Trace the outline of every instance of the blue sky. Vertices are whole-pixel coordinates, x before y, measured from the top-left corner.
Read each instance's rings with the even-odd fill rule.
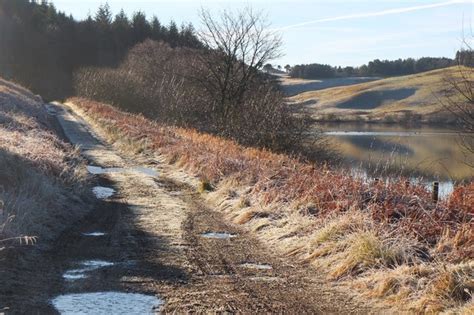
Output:
[[[240,1],[233,0],[107,0],[115,14],[122,8],[130,14],[138,10],[144,11],[150,17],[156,14],[162,23],[166,24],[172,19],[178,23],[191,22],[199,29],[200,25],[198,12],[201,7],[217,12],[223,9],[237,10],[250,5],[255,9],[263,11],[274,28],[281,32],[284,44],[283,49],[285,56],[273,62],[274,64],[325,63],[333,65],[360,65],[376,58],[383,59],[391,59],[428,56],[440,56],[453,57],[455,53],[462,45],[463,29],[466,38],[472,33],[474,12],[474,0],[440,0],[430,1],[408,0],[382,0],[378,1],[358,0],[265,0]],[[97,7],[106,1],[98,0],[52,0],[57,8],[79,19],[86,17],[89,13],[94,14]]]

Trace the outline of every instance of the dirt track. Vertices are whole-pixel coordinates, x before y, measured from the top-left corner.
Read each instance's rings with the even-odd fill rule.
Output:
[[[159,296],[166,303],[161,307],[162,312],[287,313],[295,314],[306,313],[366,313],[371,312],[348,297],[333,290],[311,269],[301,265],[294,265],[272,253],[249,233],[225,222],[220,214],[205,204],[185,176],[177,170],[154,159],[132,160],[122,157],[112,148],[102,143],[86,123],[68,109],[56,105],[56,115],[66,135],[72,143],[81,145],[83,154],[93,166],[121,168],[104,174],[96,175],[98,185],[113,188],[117,191],[112,197],[98,202],[93,212],[81,222],[75,225],[61,237],[53,251],[47,253],[36,251],[26,254],[15,252],[8,253],[21,258],[6,257],[11,263],[1,278],[7,280],[0,288],[0,314],[4,307],[7,314],[26,313],[55,313],[50,301],[60,294],[105,291],[133,292]],[[63,279],[63,273],[73,269],[80,261],[99,260],[115,264],[89,271],[86,278],[72,281]],[[228,232],[236,236],[229,239],[212,239],[201,236],[207,232]],[[244,263],[267,264],[266,269],[247,268]],[[107,234],[99,237],[83,236],[89,232],[102,232]],[[145,171],[135,167],[149,167]]]

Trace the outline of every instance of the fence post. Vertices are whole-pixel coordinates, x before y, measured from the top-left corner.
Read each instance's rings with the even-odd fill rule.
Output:
[[[433,182],[432,197],[433,202],[436,203],[438,202],[439,194],[439,182]]]

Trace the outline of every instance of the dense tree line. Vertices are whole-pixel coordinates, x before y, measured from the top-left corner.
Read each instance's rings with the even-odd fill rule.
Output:
[[[204,11],[201,16],[205,31],[197,34],[191,24],[178,27],[174,21],[164,27],[156,16],[149,20],[143,12],[136,12],[129,18],[122,10],[114,16],[107,4],[100,6],[95,14],[79,21],[58,11],[51,2],[25,0],[0,0],[0,76],[19,82],[47,99],[66,97],[73,94],[109,103],[131,112],[137,112],[164,123],[197,129],[234,139],[243,144],[268,147],[281,149],[296,145],[306,125],[305,119],[294,117],[274,83],[262,71],[263,65],[279,55],[280,39],[267,31],[267,25],[264,19],[250,9],[234,14],[227,12],[215,17]]]
[[[462,49],[460,50],[456,53],[456,57],[455,59],[457,64],[464,65],[468,67],[474,67],[474,51],[470,48],[466,49]]]
[[[148,38],[167,42],[171,47],[182,46],[197,48],[201,45],[195,34],[193,26],[190,24],[179,27],[172,20],[169,25],[165,26],[154,16],[150,21],[143,12],[135,12],[131,18],[122,11],[114,16],[107,4],[100,6],[95,14],[82,21],[77,21],[72,17],[58,11],[52,3],[47,1],[13,0],[0,0],[0,75],[18,82],[47,98],[59,98],[72,94],[72,79],[74,71],[84,66],[105,66],[110,67],[117,66],[123,59],[130,48]]]
[[[290,69],[290,76],[295,77],[309,79],[330,78],[335,77],[336,73],[336,69],[330,65],[313,63],[315,64],[300,65],[296,65]]]
[[[456,59],[425,57],[418,59],[412,59],[414,58],[391,60],[381,60],[377,59],[369,62],[367,65],[363,65],[359,67],[333,67],[328,65],[318,64],[314,64],[296,65],[291,68],[289,72],[290,76],[299,78],[312,79],[339,77],[362,76],[388,76],[409,75],[437,69],[449,67],[457,64],[461,64],[469,66],[473,65],[474,59],[471,52],[463,51],[459,51],[456,55]]]

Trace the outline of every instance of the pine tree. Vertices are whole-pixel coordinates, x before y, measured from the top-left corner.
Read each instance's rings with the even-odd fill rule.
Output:
[[[180,37],[180,44],[187,47],[195,48],[199,48],[200,46],[199,40],[197,40],[194,27],[191,23],[187,23],[189,24],[183,24],[181,28]]]
[[[95,17],[95,21],[98,27],[102,29],[106,29],[110,28],[112,21],[112,14],[110,10],[110,7],[107,2],[106,4],[99,7]]]
[[[156,16],[153,16],[153,18],[151,24],[151,38],[155,40],[159,40],[163,39],[163,30],[161,24]]]
[[[143,12],[139,11],[135,13],[134,14],[132,20],[132,35],[133,33],[132,39],[133,43],[138,43],[143,41],[147,38],[151,38],[151,27],[149,23],[146,18],[146,16]]]
[[[114,40],[111,35],[112,35],[112,31],[111,27],[112,21],[112,14],[109,6],[107,2],[106,4],[99,7],[94,20],[97,31],[99,52],[98,50],[98,60],[99,64],[106,65],[113,65],[115,62],[117,57],[115,53],[114,46]]]
[[[115,47],[117,51],[117,55],[118,59],[122,59],[126,52],[128,48],[130,48],[132,44],[131,33],[131,25],[129,20],[123,9],[115,16],[114,22],[112,24],[112,29],[115,43]]]
[[[131,22],[122,9],[114,18],[108,4],[101,5],[93,15],[89,14],[85,20],[77,21],[56,9],[50,0],[0,0],[0,75],[13,79],[47,98],[58,98],[66,96],[71,92],[73,72],[80,68],[90,66],[115,66],[121,61],[131,47],[148,38],[159,40],[168,41],[168,36],[167,28],[162,26],[158,18],[154,17],[151,23],[146,19],[145,13],[140,12],[135,13]],[[170,38],[174,45],[194,45],[199,42],[194,34],[194,30],[190,24],[182,28],[180,33],[173,21],[170,25]]]
[[[171,19],[168,29],[167,39],[171,47],[174,47],[178,45],[180,41],[180,34],[176,23],[172,20]]]

